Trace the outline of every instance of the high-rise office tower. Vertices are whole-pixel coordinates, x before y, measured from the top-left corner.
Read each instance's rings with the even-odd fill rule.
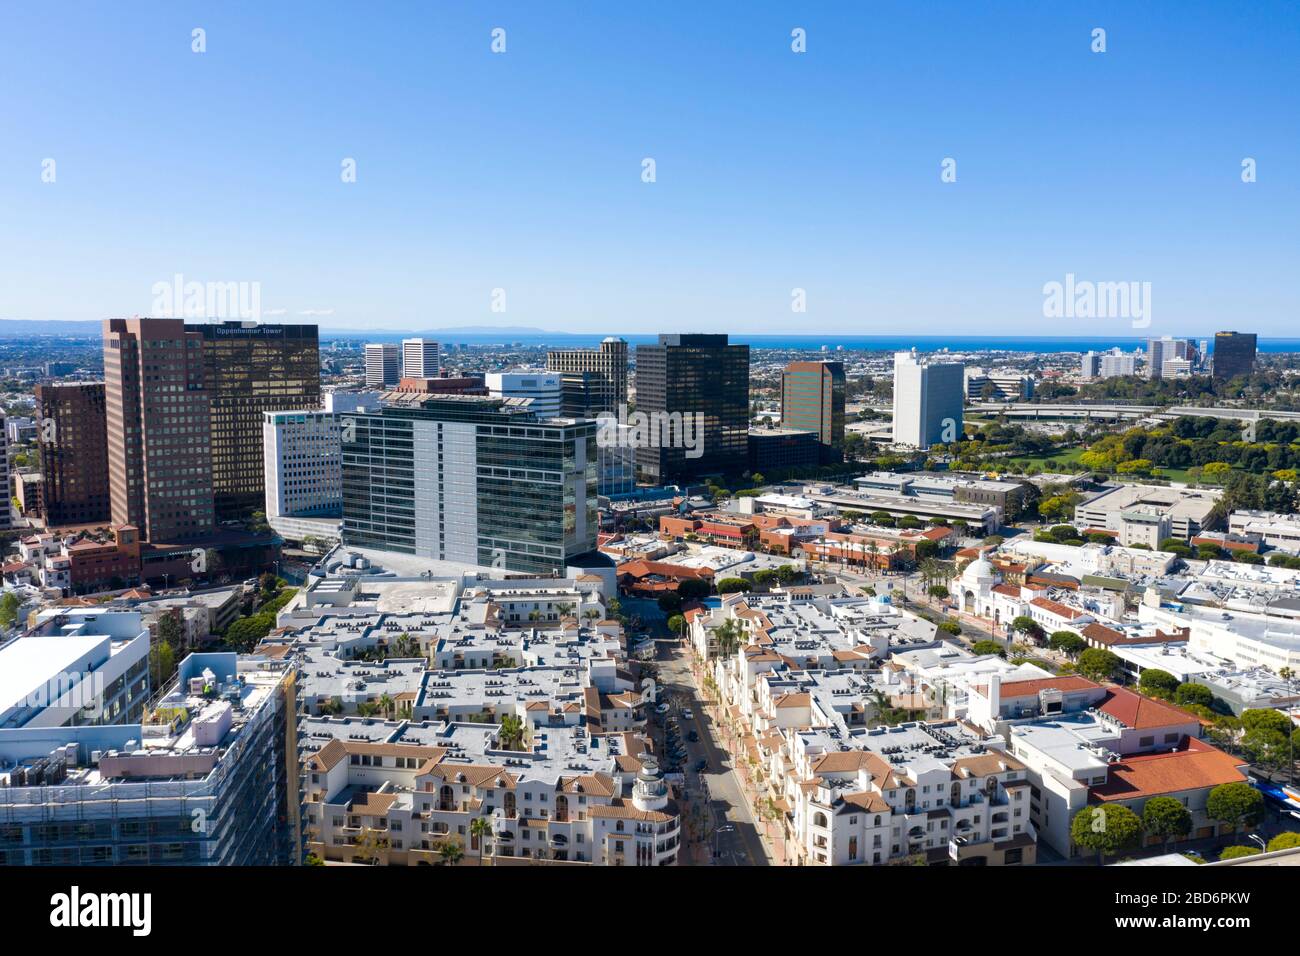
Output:
[[[6,500],[0,504],[0,532],[7,532],[13,527],[13,511],[11,501],[8,497],[11,484],[9,439],[4,417],[0,412],[0,430],[5,431],[0,437],[0,468],[0,480],[6,495]]]
[[[547,351],[547,369],[561,374],[563,398],[563,414],[570,417],[595,417],[604,411],[617,413],[618,407],[627,403],[628,393],[628,346],[625,340],[617,337],[606,337],[598,349],[572,349]]]
[[[1090,350],[1082,354],[1081,362],[1080,377],[1084,380],[1091,380],[1098,377],[1100,371],[1101,357],[1099,353]]]
[[[796,361],[787,365],[782,375],[781,410],[781,422],[784,428],[817,431],[821,444],[842,449],[845,432],[846,378],[843,364],[839,362],[818,362]]]
[[[440,354],[438,342],[420,338],[402,340],[402,378],[437,378],[440,374]]]
[[[960,439],[963,432],[964,366],[959,363],[930,362],[923,360],[913,351],[895,354],[893,406],[893,441],[898,444],[924,449],[936,443],[949,443]]]
[[[1215,334],[1213,357],[1213,376],[1217,379],[1226,380],[1241,375],[1250,375],[1254,370],[1257,346],[1257,337],[1255,333],[1242,333],[1234,331],[1222,331]]]
[[[104,319],[105,404],[112,523],[137,527],[143,539],[154,544],[196,540],[211,535],[215,528],[210,445],[210,403],[204,380],[201,332],[189,330],[181,319]]]
[[[402,363],[401,352],[397,344],[383,343],[374,343],[365,345],[366,388],[380,389],[397,386],[402,376]]]
[[[498,398],[525,398],[531,401],[533,411],[540,420],[560,416],[562,409],[562,391],[560,377],[557,373],[533,369],[518,369],[504,372],[490,372],[485,375],[485,384],[490,396]]]
[[[398,391],[376,413],[356,414],[342,444],[343,538],[346,545],[407,553],[433,559],[536,573],[561,573],[569,560],[594,550],[598,526],[596,422],[562,419],[540,420],[525,400]]]
[[[103,382],[36,385],[35,389],[42,482],[42,499],[47,522],[50,526],[107,523],[111,513],[108,472],[108,445],[105,402],[105,386]]]
[[[338,517],[341,513],[341,419],[348,417],[320,410],[305,410],[268,412],[263,416],[266,515],[269,521],[281,517]]]
[[[1139,352],[1125,353],[1118,348],[1113,348],[1110,352],[1102,354],[1099,367],[1099,376],[1103,379],[1115,377],[1135,376],[1137,372],[1137,361]]]
[[[1148,339],[1147,354],[1147,373],[1150,378],[1161,378],[1165,376],[1166,364],[1172,360],[1192,360],[1195,352],[1195,344],[1189,340],[1173,338],[1166,336],[1159,339]],[[1176,366],[1181,370],[1183,365]]]
[[[637,470],[644,480],[658,484],[688,481],[703,475],[744,472],[748,463],[749,381],[749,345],[730,344],[726,334],[660,334],[657,344],[636,346],[637,412],[647,414],[651,432],[636,450]],[[695,422],[703,426],[696,435]]]
[[[262,438],[263,412],[297,409],[314,409],[320,406],[320,364],[317,325],[285,325],[232,321],[187,326],[201,334],[204,378],[211,406],[211,445],[213,494],[218,520],[234,519],[264,507],[266,496]]]

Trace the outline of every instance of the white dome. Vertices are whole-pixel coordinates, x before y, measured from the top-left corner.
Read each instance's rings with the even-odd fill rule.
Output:
[[[996,573],[992,564],[982,555],[967,566],[962,573],[963,582],[976,583],[994,578]]]

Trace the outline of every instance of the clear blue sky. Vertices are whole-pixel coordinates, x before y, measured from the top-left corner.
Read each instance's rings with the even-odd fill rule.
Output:
[[[65,320],[150,312],[152,284],[181,272],[188,280],[260,282],[263,313],[351,329],[506,325],[581,332],[721,330],[756,332],[1044,334],[1042,284],[1065,278],[1152,282],[1152,327],[1131,333],[1126,320],[1062,324],[1060,334],[1197,334],[1233,327],[1275,336],[1300,334],[1300,8],[1294,3],[1122,2],[562,3],[7,3],[0,7],[0,318]],[[1242,157],[1258,160],[1258,183],[1240,182]],[[791,53],[791,28],[806,28],[808,53]],[[793,287],[807,289],[808,312],[791,314]],[[1090,52],[1092,28],[1107,29],[1107,53]],[[957,183],[939,182],[944,157],[957,159]],[[191,53],[192,28],[207,30],[207,53]],[[490,52],[492,28],[506,29],[507,53]],[[340,182],[343,158],[356,158],[357,183]],[[490,312],[491,289],[505,288],[507,312]],[[657,183],[641,182],[642,158],[656,159]],[[41,183],[43,159],[55,159],[57,182]]]

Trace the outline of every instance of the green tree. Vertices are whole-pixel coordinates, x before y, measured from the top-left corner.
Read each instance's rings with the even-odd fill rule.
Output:
[[[516,714],[507,714],[502,717],[498,734],[500,746],[506,750],[517,751],[522,749],[524,742],[524,726],[522,721]]]
[[[1112,679],[1118,673],[1122,662],[1118,656],[1107,650],[1096,648],[1089,648],[1080,653],[1078,660],[1078,669],[1080,674],[1088,679],[1100,682]]]
[[[487,839],[493,834],[490,819],[481,815],[472,820],[469,827],[470,835],[476,839],[478,850],[478,864],[482,866],[484,850]]]
[[[666,625],[669,631],[674,634],[680,635],[684,632],[686,624],[684,616],[680,614],[674,614],[667,619]]]
[[[175,656],[173,648],[167,641],[159,640],[150,648],[150,669],[152,685],[155,690],[161,688],[175,671]]]
[[[1174,702],[1182,706],[1192,706],[1209,707],[1213,704],[1214,696],[1210,688],[1203,684],[1191,682],[1179,684],[1174,695]]]
[[[1282,850],[1300,847],[1300,833],[1292,831],[1287,831],[1276,835],[1267,843],[1267,852],[1276,852]]]
[[[741,635],[741,629],[734,619],[727,619],[713,631],[714,643],[722,657],[729,657],[739,646]]]
[[[1253,825],[1262,819],[1264,812],[1263,794],[1246,782],[1234,782],[1219,785],[1212,789],[1207,799],[1206,810],[1209,816],[1234,830],[1243,825]]]
[[[1218,859],[1222,861],[1242,858],[1260,854],[1261,850],[1257,847],[1240,845],[1236,845],[1225,848],[1220,854]]]
[[[681,609],[683,605],[683,598],[679,592],[665,592],[658,597],[657,604],[661,611],[670,616],[677,614]]]
[[[1167,700],[1172,698],[1179,686],[1179,680],[1173,675],[1166,671],[1156,668],[1148,668],[1141,673],[1138,684],[1138,688],[1140,692],[1149,696]]]
[[[1171,839],[1187,836],[1191,832],[1193,821],[1189,810],[1176,798],[1165,796],[1159,796],[1148,799],[1143,809],[1142,818],[1143,828],[1148,835],[1161,837],[1167,846]]]
[[[717,590],[719,594],[724,594],[740,592],[747,592],[751,590],[753,586],[743,578],[735,577],[721,579],[717,584]]]
[[[1005,657],[1005,649],[1001,643],[991,640],[981,640],[973,643],[971,649],[974,654],[979,655],[987,655],[994,654]]]
[[[701,579],[685,579],[678,583],[677,592],[683,602],[699,600],[708,596],[711,589],[710,581]]]
[[[1292,720],[1285,714],[1277,710],[1264,708],[1251,708],[1243,711],[1240,718],[1242,727],[1247,732],[1256,730],[1269,731],[1284,734],[1292,729]]]
[[[1072,841],[1075,845],[1098,852],[1098,862],[1103,862],[1107,854],[1114,855],[1135,847],[1140,839],[1143,824],[1134,812],[1116,803],[1085,807],[1072,818],[1070,829]]]
[[[1069,655],[1072,657],[1077,655],[1087,648],[1087,642],[1077,634],[1071,631],[1060,630],[1052,633],[1048,639],[1048,645],[1053,649]]]
[[[21,606],[21,601],[13,591],[6,591],[0,599],[0,627],[7,629],[13,627],[17,621],[18,611]]]
[[[464,853],[463,849],[459,843],[453,840],[447,840],[440,843],[437,848],[440,859],[443,865],[455,865],[463,859]]]
[[[1034,639],[1039,639],[1043,632],[1041,626],[1030,617],[1026,615],[1019,615],[1013,619],[1010,625],[1010,630]]]

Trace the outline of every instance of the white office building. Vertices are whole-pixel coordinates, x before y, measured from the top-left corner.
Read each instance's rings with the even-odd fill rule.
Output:
[[[440,355],[438,342],[420,338],[412,338],[402,340],[402,378],[435,378],[440,376]]]
[[[526,398],[532,400],[531,409],[540,421],[559,416],[562,408],[562,382],[560,373],[531,369],[520,369],[503,372],[486,373],[485,382],[491,396],[495,398]]]
[[[267,522],[287,540],[299,541],[309,537],[337,542],[342,512],[342,472],[341,419],[328,411],[303,411],[264,412],[263,432]]]
[[[960,440],[963,428],[963,407],[965,388],[964,365],[954,362],[931,362],[923,360],[914,351],[896,353],[895,362],[893,408],[894,444],[926,449],[936,443]]]
[[[373,343],[365,345],[366,384],[368,388],[382,388],[386,386],[396,386],[399,382],[402,370],[401,353],[397,344],[381,343]]]
[[[93,609],[56,608],[42,612],[34,628],[0,647],[0,728],[47,727],[111,724],[141,720],[149,693],[148,658],[151,638],[140,611],[104,611]]]

